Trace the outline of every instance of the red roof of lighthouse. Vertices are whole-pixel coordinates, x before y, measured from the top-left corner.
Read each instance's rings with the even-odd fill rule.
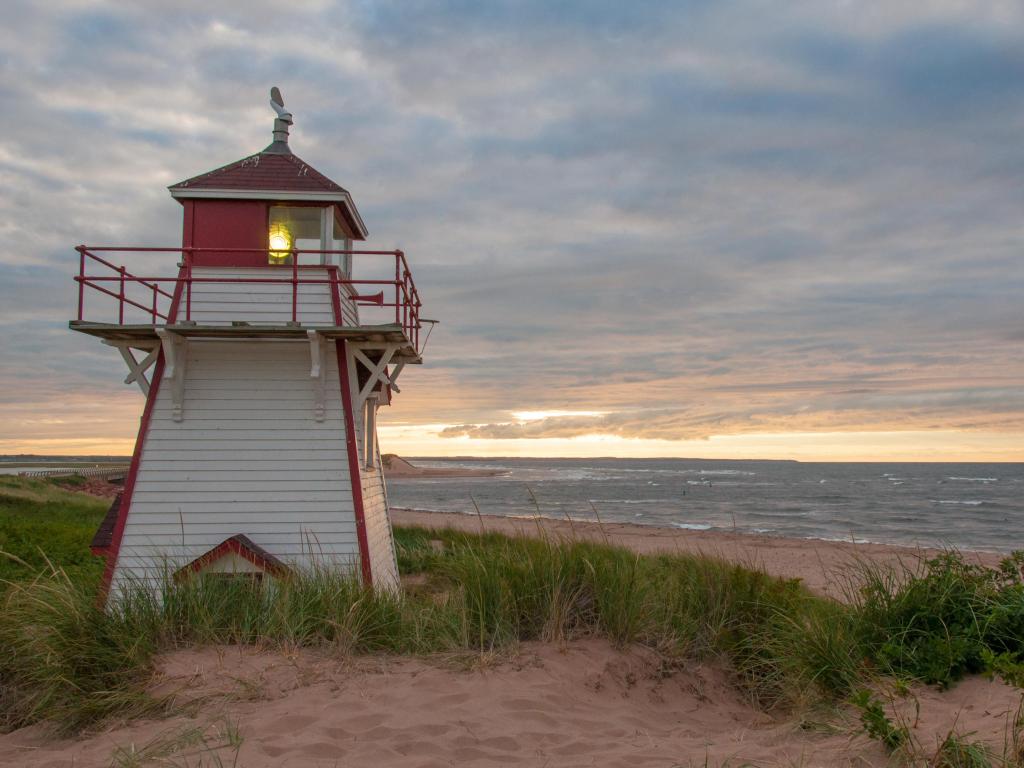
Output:
[[[168,188],[173,192],[189,190],[249,190],[295,192],[323,192],[347,194],[345,189],[293,154],[272,153],[263,151],[219,168],[175,184]]]

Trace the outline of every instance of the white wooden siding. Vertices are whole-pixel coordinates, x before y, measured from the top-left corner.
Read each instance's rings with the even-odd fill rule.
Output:
[[[361,481],[365,525],[374,587],[396,592],[400,589],[400,583],[396,555],[387,499],[382,463],[379,450],[375,450],[373,471],[367,471],[363,466],[364,457],[360,455]],[[362,434],[364,426],[360,418],[356,423],[358,445],[365,445]],[[377,445],[376,434],[373,443]]]
[[[189,318],[199,324],[212,325],[228,325],[236,321],[263,324],[283,324],[292,320],[293,286],[289,283],[194,282],[192,286]],[[304,284],[300,282],[297,291],[297,320],[305,325],[336,326],[330,284]],[[191,271],[194,279],[291,279],[291,270],[274,268],[196,267]],[[344,325],[358,325],[358,311],[345,290],[339,290],[339,295]],[[300,271],[300,277],[309,280],[329,280],[328,270],[304,267]],[[178,314],[180,320],[186,319],[186,300],[183,295]]]
[[[359,318],[358,307],[350,297],[350,291],[345,288],[341,290],[341,306],[343,322],[344,325],[355,326],[359,326]]]
[[[243,534],[284,562],[303,569],[316,563],[358,568],[358,550],[337,365],[325,366],[326,415],[322,422],[316,421],[307,342],[227,341],[192,341],[188,345],[184,398],[184,421],[173,422],[169,380],[161,383],[145,442],[112,584],[112,594],[129,581],[155,584],[166,572],[191,562],[233,535]]]

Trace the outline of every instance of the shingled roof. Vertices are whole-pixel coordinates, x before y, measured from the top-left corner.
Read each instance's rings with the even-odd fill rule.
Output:
[[[291,192],[310,193],[333,193],[343,197],[349,195],[346,190],[294,154],[264,151],[208,172],[177,183],[169,187],[174,197],[188,197],[189,190],[222,190]]]

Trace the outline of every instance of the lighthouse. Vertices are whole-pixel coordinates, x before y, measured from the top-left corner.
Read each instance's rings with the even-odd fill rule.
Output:
[[[92,552],[105,558],[103,592],[112,601],[128,586],[159,591],[166,582],[203,574],[259,580],[278,579],[319,568],[345,569],[375,588],[395,590],[399,582],[377,434],[377,411],[399,393],[398,378],[407,365],[421,363],[419,296],[403,251],[358,248],[369,235],[351,193],[293,153],[289,138],[293,118],[277,88],[272,89],[273,140],[264,150],[168,187],[184,213],[181,247],[152,248],[79,246],[78,314],[69,327],[116,349],[127,366],[126,384],[139,387],[146,399],[132,459],[124,486],[93,539]]]

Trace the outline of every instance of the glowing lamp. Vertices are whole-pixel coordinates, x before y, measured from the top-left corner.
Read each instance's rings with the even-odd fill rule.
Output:
[[[291,234],[288,229],[280,225],[275,225],[270,228],[268,241],[269,245],[268,257],[271,264],[282,264],[286,263],[291,255],[292,246],[293,242]]]

